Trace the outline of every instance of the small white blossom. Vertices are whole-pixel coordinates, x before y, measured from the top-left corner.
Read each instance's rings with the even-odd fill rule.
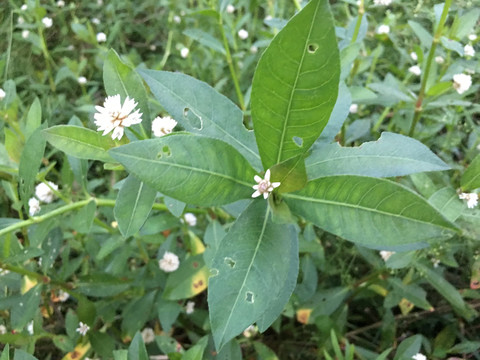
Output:
[[[273,19],[274,18],[270,15],[267,15],[264,20],[265,21],[269,21]]]
[[[153,44],[149,46],[149,48],[151,51],[155,51],[157,49],[156,45]]]
[[[194,312],[195,302],[192,301],[188,301],[186,305],[185,310],[186,314],[189,315],[193,313]]]
[[[453,86],[456,91],[460,94],[464,93],[465,92],[471,87],[472,83],[472,79],[470,75],[464,74],[455,74],[453,77]]]
[[[82,85],[87,83],[87,81],[86,77],[82,76],[80,76],[77,80],[79,84],[83,84]]]
[[[10,271],[5,269],[0,268],[0,276],[2,276],[6,275],[10,273]]]
[[[21,7],[22,12],[23,11],[27,10],[28,7],[27,4],[23,4]]]
[[[90,327],[86,324],[82,322],[79,322],[79,325],[76,331],[83,336],[85,336],[90,329]]]
[[[392,0],[374,0],[374,5],[381,6],[389,6],[392,2]]]
[[[132,125],[141,123],[142,119],[141,120],[142,113],[139,113],[138,109],[132,113],[137,104],[134,99],[131,99],[127,96],[122,107],[120,95],[116,95],[107,97],[103,105],[95,107],[98,112],[94,114],[95,124],[98,128],[97,131],[104,131],[102,135],[104,136],[113,130],[112,139],[116,139],[120,140],[124,134],[124,128]]]
[[[243,335],[247,338],[250,338],[254,336],[258,333],[258,328],[254,325],[250,325],[243,331]]]
[[[357,113],[358,111],[358,104],[353,103],[353,104],[350,105],[349,112],[353,114]]]
[[[185,218],[185,222],[190,226],[195,226],[197,223],[197,219],[195,215],[191,213],[185,213],[184,218]]]
[[[181,17],[177,15],[176,14],[173,18],[174,23],[175,23],[179,24],[181,21]]]
[[[33,216],[40,211],[41,207],[40,206],[40,202],[34,197],[33,197],[29,199],[28,204],[29,208],[29,212],[30,216]]]
[[[468,201],[467,202],[467,207],[471,209],[476,207],[478,203],[478,194],[476,193],[461,193],[459,196],[460,199]]]
[[[235,12],[235,8],[232,4],[228,4],[230,5],[227,5],[226,10],[227,13],[231,14]]]
[[[1,87],[0,89],[0,100],[2,100],[6,97],[6,93]]]
[[[238,32],[238,34],[239,38],[243,40],[247,39],[249,35],[247,30],[243,29],[240,29]]]
[[[178,256],[176,254],[166,251],[161,260],[159,260],[159,268],[165,272],[173,272],[177,270],[180,264]]]
[[[418,59],[418,54],[417,56],[416,52],[412,52],[411,51],[410,56],[412,59],[412,60],[417,61]]]
[[[189,49],[185,47],[180,50],[180,54],[182,58],[187,58],[189,54]]]
[[[23,17],[19,17],[17,20],[17,23],[20,25],[22,25],[25,21]]]
[[[411,73],[417,76],[420,76],[421,74],[421,68],[417,65],[413,65],[415,66],[412,66],[407,70]]]
[[[62,290],[60,290],[58,296],[58,300],[61,302],[66,302],[69,298],[70,297],[69,293],[66,292]]]
[[[411,358],[414,360],[427,360],[427,357],[424,355],[420,353],[418,353]]]
[[[52,27],[53,23],[53,20],[52,19],[48,17],[44,17],[42,20],[43,25],[47,28],[48,28]]]
[[[252,199],[253,198],[257,197],[263,194],[264,199],[267,199],[270,194],[274,189],[278,187],[282,184],[279,182],[275,182],[271,183],[270,180],[270,169],[268,169],[265,174],[265,178],[263,180],[260,176],[256,175],[255,174],[254,179],[257,183],[258,184],[253,186],[253,189],[256,190],[252,195]]]
[[[7,333],[7,329],[5,325],[1,324],[3,325],[0,325],[0,335],[3,335]]]
[[[55,198],[55,194],[53,190],[58,190],[58,185],[54,184],[55,183],[48,181],[48,185],[45,183],[41,183],[36,186],[35,190],[35,194],[37,198],[41,201],[45,203],[51,203]]]
[[[93,24],[98,25],[101,23],[100,19],[99,19],[95,17],[96,18],[92,18],[91,21]]]
[[[475,34],[470,34],[469,36],[468,34],[468,39],[471,41],[475,41],[477,39],[477,35]]]
[[[65,6],[65,2],[62,0],[60,0],[56,2],[56,5],[61,8]]]
[[[439,266],[440,262],[440,260],[436,258],[432,258],[431,260],[434,268],[437,268]]]
[[[142,330],[141,335],[144,343],[147,344],[152,343],[155,339],[155,334],[152,328],[147,327]]]
[[[382,250],[381,252],[380,250],[380,255],[385,262],[396,252]]]
[[[31,335],[34,335],[34,325],[33,321],[30,321],[27,325],[27,329],[26,327],[27,332]]]
[[[468,44],[464,46],[464,55],[469,57],[473,57],[475,55],[475,51],[472,45]]]
[[[442,56],[436,56],[435,58],[435,62],[438,64],[443,64],[445,60],[444,59]]]
[[[22,33],[22,38],[26,39],[27,38],[28,38],[30,31],[28,30],[23,30]]]
[[[384,24],[380,25],[377,29],[377,34],[388,34],[390,31],[390,27],[387,25]]]
[[[258,51],[258,47],[253,45],[250,47],[250,51],[252,54],[256,54]]]
[[[107,37],[105,33],[101,32],[100,32],[96,34],[96,38],[98,43],[102,42],[106,42],[107,41]]]
[[[102,6],[103,4],[103,0],[97,0],[97,4],[98,6]]]
[[[154,136],[158,137],[162,137],[163,136],[171,133],[177,124],[177,121],[173,120],[171,117],[167,116],[165,117],[156,117],[152,122],[152,130],[154,134]]]

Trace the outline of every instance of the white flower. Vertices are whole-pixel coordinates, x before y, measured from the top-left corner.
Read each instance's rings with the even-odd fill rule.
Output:
[[[86,77],[82,76],[80,76],[77,80],[79,84],[83,84],[82,85],[87,83],[87,81]]]
[[[476,193],[461,193],[459,196],[459,198],[463,200],[467,200],[467,207],[471,209],[476,207],[478,203],[478,194]]]
[[[475,55],[475,51],[472,45],[468,44],[464,46],[464,55],[469,57],[473,57]]]
[[[418,353],[412,357],[412,359],[417,360],[427,360],[427,357],[424,355],[420,353]]]
[[[27,325],[27,330],[26,328],[27,332],[31,335],[34,335],[34,326],[33,321],[30,321]]]
[[[413,65],[415,66],[412,66],[407,70],[411,73],[417,76],[420,76],[421,74],[421,68],[417,65]]]
[[[247,30],[243,29],[240,29],[238,32],[238,34],[239,38],[243,40],[247,39],[249,35]]]
[[[23,30],[22,32],[22,36],[24,39],[28,38],[30,32],[28,31],[30,30]]]
[[[182,58],[187,58],[189,54],[189,49],[185,47],[184,47],[180,50],[180,54]]]
[[[165,117],[156,117],[152,122],[152,130],[154,134],[154,136],[158,137],[162,137],[163,136],[171,133],[177,124],[177,121],[173,120],[171,117],[167,116]]]
[[[86,324],[82,322],[79,322],[79,325],[76,331],[83,336],[87,335],[86,334],[90,329],[90,327]]]
[[[141,118],[142,114],[138,109],[132,113],[137,104],[135,101],[127,96],[123,105],[121,105],[121,99],[119,94],[107,97],[104,102],[103,107],[99,106],[95,107],[98,112],[94,114],[95,124],[98,128],[97,131],[104,131],[103,136],[109,133],[113,130],[112,139],[116,139],[120,140],[123,136],[124,132],[124,128],[135,124],[139,124],[142,120]]]
[[[40,211],[41,207],[40,206],[40,202],[34,197],[33,197],[29,199],[28,204],[29,208],[29,212],[30,216],[33,216]]]
[[[380,250],[380,255],[385,262],[396,252],[388,251],[383,251],[385,250],[381,251]]]
[[[103,4],[103,0],[97,0],[97,4],[98,6],[102,6]]]
[[[102,32],[100,32],[96,34],[97,43],[98,42],[106,42],[107,38],[106,34]]]
[[[25,21],[23,17],[19,17],[17,20],[17,23],[20,25],[24,23]]]
[[[155,334],[152,328],[147,328],[149,327],[142,329],[141,335],[144,343],[147,344],[152,343],[155,339]]]
[[[0,89],[0,100],[2,100],[6,97],[6,93],[1,87]]]
[[[177,15],[176,14],[173,18],[173,21],[178,24],[181,22],[181,17]]]
[[[437,268],[439,266],[440,262],[440,260],[435,258],[432,258],[431,260],[434,268]]]
[[[269,21],[273,19],[272,15],[267,15],[264,20],[265,21]]]
[[[6,325],[1,324],[3,325],[0,325],[0,335],[2,335],[6,334],[7,330],[5,326]]]
[[[197,223],[197,219],[195,215],[191,213],[185,213],[184,218],[185,218],[185,222],[190,226],[195,226]]]
[[[61,302],[65,302],[69,299],[70,295],[66,292],[62,290],[60,290],[58,296],[58,300]]]
[[[358,112],[358,104],[356,104],[354,103],[350,105],[349,112],[353,114]]]
[[[91,21],[93,24],[98,25],[101,23],[100,19],[99,19],[95,17],[96,18],[92,18]],[[98,37],[98,34],[97,35]]]
[[[149,48],[151,51],[155,51],[157,49],[156,45],[153,44],[149,46]]]
[[[195,302],[192,301],[188,301],[186,305],[185,310],[186,314],[189,315],[193,313],[194,312]]]
[[[388,34],[390,31],[390,27],[387,25],[384,24],[380,25],[377,29],[377,34]]]
[[[28,7],[27,4],[23,4],[21,7],[22,12],[23,11],[27,10]]]
[[[229,4],[228,6],[227,4],[226,11],[227,13],[231,14],[235,11],[235,7],[231,4]]]
[[[62,0],[58,0],[60,1],[57,1],[56,5],[61,8],[65,6],[65,2]]]
[[[276,188],[282,184],[279,182],[270,183],[270,170],[268,169],[265,174],[265,178],[263,180],[260,176],[256,175],[255,174],[254,179],[257,183],[258,184],[253,186],[253,189],[256,190],[252,195],[253,198],[257,197],[263,194],[264,199],[267,199],[269,195],[273,190],[275,188]]]
[[[243,335],[247,338],[250,338],[254,336],[258,333],[258,328],[254,325],[250,325],[243,331]]]
[[[412,59],[412,60],[417,61],[418,59],[418,54],[417,56],[416,52],[412,52],[411,51],[410,56]]]
[[[381,6],[389,6],[392,2],[392,0],[374,0],[374,5]]]
[[[53,20],[52,19],[48,17],[44,17],[42,20],[43,25],[47,28],[48,28],[52,27],[53,23]]]
[[[180,264],[178,256],[176,254],[166,251],[161,260],[159,260],[159,268],[165,272],[172,272],[177,270]]]
[[[250,51],[253,55],[254,54],[258,52],[258,47],[253,45],[250,47]]]
[[[453,77],[453,86],[456,91],[460,94],[464,93],[465,92],[471,87],[472,83],[472,79],[470,75],[464,74],[455,74]]]
[[[35,194],[37,198],[41,201],[45,203],[51,203],[55,198],[55,194],[53,190],[58,190],[58,185],[57,185],[52,182],[48,182],[48,186],[46,183],[41,183],[36,186],[35,190]]]
[[[471,41],[475,41],[477,39],[477,35],[475,34],[470,34],[469,36],[468,34],[468,39]]]
[[[435,58],[435,62],[438,64],[443,64],[445,60],[444,59],[442,56],[436,56]]]

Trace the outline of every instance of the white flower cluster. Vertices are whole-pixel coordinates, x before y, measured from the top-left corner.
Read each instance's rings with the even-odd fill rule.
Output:
[[[240,29],[238,32],[238,35],[240,39],[245,40],[247,39],[249,35],[248,31],[244,29]]]
[[[412,66],[407,70],[411,73],[417,76],[420,76],[421,74],[421,69],[418,65],[414,65]]]
[[[40,201],[46,203],[50,203],[54,200],[56,196],[54,191],[58,191],[58,186],[52,182],[48,182],[46,183],[42,183],[38,184],[35,188],[35,197],[30,198],[28,202],[29,212],[30,216],[33,216],[39,212],[41,208]]]
[[[468,44],[464,46],[464,55],[467,57],[471,57],[475,56],[475,51],[472,45]]]
[[[390,31],[390,27],[388,25],[384,24],[380,25],[377,29],[376,33],[380,35],[383,34],[388,34]]]
[[[462,74],[455,74],[453,77],[453,88],[460,94],[464,93],[465,92],[471,87],[472,83],[472,79],[470,75],[465,74],[461,73]]]
[[[180,262],[178,257],[176,254],[166,251],[162,259],[159,260],[159,268],[165,272],[173,272],[177,270],[179,266]]]
[[[177,121],[173,120],[171,117],[167,116],[165,117],[157,117],[153,120],[152,125],[152,130],[154,134],[154,136],[158,137],[162,137],[163,136],[171,133],[177,124]]]
[[[187,315],[189,315],[193,313],[194,312],[195,302],[191,301],[188,301],[185,307],[185,311]]]
[[[392,0],[374,0],[374,5],[379,6],[389,6],[392,2]]]
[[[141,335],[144,343],[147,344],[152,343],[155,339],[155,334],[152,328],[147,327],[142,330]]]
[[[462,193],[459,195],[459,199],[468,201],[467,202],[467,207],[471,209],[474,208],[478,205],[478,194],[476,193]]]
[[[396,252],[382,250],[381,252],[380,250],[380,255],[385,262]]]
[[[427,360],[427,357],[424,355],[420,353],[415,354],[412,358],[414,360]]]

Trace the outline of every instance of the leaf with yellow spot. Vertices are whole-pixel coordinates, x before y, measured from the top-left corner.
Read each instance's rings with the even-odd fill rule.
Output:
[[[193,233],[194,232],[189,231],[190,241],[190,246],[192,255],[196,255],[201,254],[205,251],[205,246],[200,238]]]
[[[73,351],[70,352],[65,355],[62,359],[63,360],[81,360],[90,348],[91,346],[92,345],[88,342],[84,344],[78,344]]]
[[[304,308],[302,309],[298,309],[296,313],[296,317],[297,321],[303,324],[308,324],[309,322],[310,317],[313,310],[314,309]]]
[[[164,299],[175,300],[190,298],[204,291],[207,287],[209,272],[203,260],[203,256],[200,254],[190,257],[181,263],[179,269],[169,275],[163,295]]]
[[[401,298],[403,299],[399,302],[399,306],[402,313],[404,315],[408,314],[414,308],[414,304],[408,300],[404,298]]]
[[[25,294],[26,293],[31,289],[38,284],[38,281],[35,279],[30,278],[27,276],[23,276],[22,280],[21,293],[21,294]]]

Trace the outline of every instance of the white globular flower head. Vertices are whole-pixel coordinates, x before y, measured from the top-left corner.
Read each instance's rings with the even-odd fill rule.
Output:
[[[470,75],[464,74],[455,74],[453,77],[453,86],[456,91],[460,94],[464,93],[465,92],[471,87],[472,83],[472,79]]]
[[[75,332],[77,332],[83,336],[85,336],[90,329],[90,327],[86,324],[82,322],[79,322],[79,325]]]
[[[374,0],[374,5],[381,6],[389,6],[392,2],[392,0]]]
[[[181,17],[177,15],[176,14],[173,18],[174,23],[178,24],[181,23]]]
[[[26,327],[27,332],[31,335],[34,335],[34,325],[33,321],[30,321],[27,325],[27,329]]]
[[[63,8],[65,6],[65,2],[62,0],[60,0],[56,2],[56,5],[61,8]]]
[[[469,36],[468,34],[468,39],[471,41],[475,41],[477,39],[477,35],[475,34],[470,34]]]
[[[230,5],[227,5],[226,10],[227,13],[231,14],[235,12],[235,8],[232,4],[228,4]]]
[[[420,76],[421,74],[421,68],[417,65],[413,65],[415,66],[412,66],[407,70],[411,73],[417,76]]]
[[[51,203],[55,198],[55,194],[53,190],[58,190],[58,185],[55,184],[51,182],[48,182],[48,186],[46,183],[42,183],[38,184],[35,188],[35,196],[41,201],[45,203]]]
[[[410,56],[412,59],[412,60],[416,61],[418,60],[418,56],[416,52],[412,52],[411,51]]]
[[[167,116],[165,117],[156,117],[152,122],[152,131],[156,137],[161,137],[163,136],[171,133],[177,124],[177,121],[173,120],[171,117]]]
[[[438,64],[443,64],[445,61],[443,57],[441,56],[436,56],[435,58],[435,62]]]
[[[0,325],[0,335],[3,335],[7,333],[7,329],[5,325],[1,324],[3,325]]]
[[[39,199],[38,201],[35,197],[31,197],[28,202],[29,210],[29,215],[32,216],[33,216],[39,212],[40,210],[41,209]]]
[[[427,357],[424,355],[420,353],[415,354],[412,358],[414,360],[427,360]]]
[[[250,338],[254,336],[258,333],[258,329],[257,326],[253,325],[249,325],[243,332],[243,336],[247,337],[245,338]]]
[[[69,293],[66,292],[62,290],[60,290],[58,296],[58,300],[61,302],[66,302],[69,298],[70,297]]]
[[[87,83],[87,81],[86,77],[82,76],[80,76],[77,80],[79,84],[83,85]]]
[[[396,252],[382,250],[381,252],[380,250],[380,255],[385,262]]]
[[[93,24],[98,25],[101,23],[100,19],[99,19],[95,17],[96,18],[92,18],[91,21]]]
[[[165,272],[173,272],[177,270],[179,266],[180,262],[178,257],[176,254],[166,251],[162,259],[159,260],[159,268]]]
[[[470,209],[475,208],[478,204],[478,194],[476,193],[462,193],[459,195],[459,199],[468,201],[467,202],[467,207]]]
[[[475,51],[472,45],[468,44],[464,46],[464,55],[468,57],[473,57],[475,55]]]
[[[2,100],[6,97],[6,93],[1,87],[0,89],[0,100]]]
[[[193,313],[194,312],[195,302],[191,301],[188,301],[185,307],[185,311],[187,315],[189,315]]]
[[[22,33],[22,38],[27,39],[30,33],[29,30],[23,30]]]
[[[350,105],[349,112],[353,114],[357,113],[358,111],[358,104],[353,103],[353,104]]]
[[[48,17],[44,17],[42,20],[43,25],[47,28],[48,28],[52,27],[53,23],[53,20],[52,19]]]
[[[98,43],[105,42],[106,42],[107,38],[106,34],[102,32],[100,32],[96,34],[96,38]]]
[[[22,12],[23,11],[26,11],[28,7],[27,4],[23,4],[21,7]]]
[[[147,327],[142,330],[141,335],[144,343],[147,344],[152,343],[155,339],[155,334],[152,328]]]
[[[187,58],[189,54],[189,49],[185,47],[184,47],[180,50],[180,54],[182,58]]]
[[[184,218],[186,223],[190,226],[195,226],[197,223],[197,218],[194,214],[190,213],[185,213]]]
[[[256,191],[252,194],[252,198],[258,197],[259,196],[263,194],[264,199],[267,199],[270,194],[274,189],[278,187],[282,184],[279,182],[275,182],[271,183],[270,180],[270,169],[269,169],[265,172],[265,176],[264,179],[257,175],[254,176],[254,179],[257,183],[257,185],[254,185],[253,188]]]
[[[258,51],[258,47],[254,45],[253,44],[250,48],[250,52],[253,54],[256,54]]]
[[[124,128],[141,123],[142,119],[141,120],[142,113],[140,113],[138,109],[132,112],[137,105],[134,99],[130,99],[128,95],[122,107],[121,99],[119,94],[105,98],[104,106],[96,106],[97,113],[94,114],[95,124],[98,128],[97,131],[104,131],[103,136],[109,133],[113,130],[112,139],[116,139],[120,140],[124,134]]]
[[[240,29],[238,32],[238,35],[240,39],[245,40],[247,39],[249,35],[248,31],[244,29]]]
[[[384,24],[380,25],[377,29],[377,34],[388,34],[390,31],[390,27],[388,26],[389,25]]]

